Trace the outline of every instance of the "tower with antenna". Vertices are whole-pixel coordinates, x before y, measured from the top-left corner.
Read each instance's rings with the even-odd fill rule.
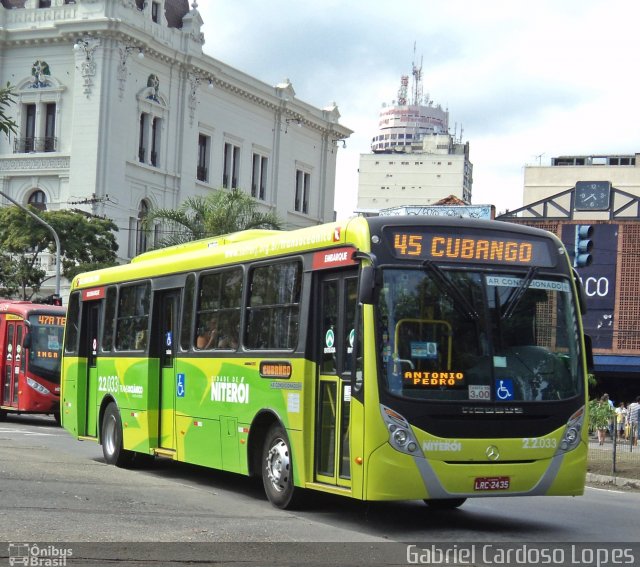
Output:
[[[370,144],[372,152],[360,154],[357,211],[363,214],[377,214],[380,210],[398,207],[422,207],[442,202],[464,204],[471,204],[473,176],[473,166],[469,157],[469,143],[462,142],[463,128],[456,123],[452,134],[449,130],[449,111],[438,104],[434,103],[429,94],[423,92],[423,59],[416,55],[416,47],[414,42],[411,72],[401,75],[396,101],[382,105],[379,115],[378,129]]]
[[[414,47],[411,77],[411,87],[409,87],[409,75],[402,75],[397,95],[397,99],[389,104],[383,104],[379,117],[379,130],[377,135],[372,139],[371,148],[374,153],[395,152],[409,152],[417,144],[422,144],[423,139],[428,136],[442,134],[448,135],[449,129],[449,113],[438,104],[434,104],[429,95],[423,96],[423,65],[422,56],[417,63],[415,42]]]

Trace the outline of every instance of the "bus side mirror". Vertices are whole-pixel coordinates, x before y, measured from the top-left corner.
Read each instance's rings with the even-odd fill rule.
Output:
[[[373,304],[375,301],[376,279],[376,269],[371,266],[363,266],[361,270],[360,279],[358,299],[359,303],[366,304]]]
[[[594,368],[594,362],[592,344],[592,340],[590,335],[584,334],[585,353],[586,357],[587,369],[590,373]]]
[[[24,337],[22,347],[23,345],[23,348],[27,349],[31,348],[32,344],[32,337],[31,333],[27,333]]]

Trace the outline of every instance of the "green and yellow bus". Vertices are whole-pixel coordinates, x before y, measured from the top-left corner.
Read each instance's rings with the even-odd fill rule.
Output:
[[[142,254],[126,265],[82,274],[73,279],[64,341],[61,407],[63,426],[77,438],[101,442],[106,462],[123,467],[142,457],[158,456],[246,475],[261,475],[268,499],[277,507],[290,507],[309,489],[365,500],[422,499],[432,507],[457,507],[470,496],[577,495],[583,493],[587,459],[586,366],[590,351],[586,348],[580,316],[579,284],[561,241],[545,231],[503,222],[412,216],[361,218],[293,231],[248,231]]]

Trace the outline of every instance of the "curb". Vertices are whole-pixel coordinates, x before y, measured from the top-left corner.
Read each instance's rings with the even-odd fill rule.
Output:
[[[612,485],[618,487],[628,488],[629,489],[640,490],[640,480],[624,478],[606,475],[602,475],[590,473],[587,473],[586,480],[589,483]]]

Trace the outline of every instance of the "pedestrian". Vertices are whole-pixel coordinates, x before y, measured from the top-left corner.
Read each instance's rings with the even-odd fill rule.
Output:
[[[638,396],[633,403],[629,405],[627,413],[627,419],[629,424],[630,436],[631,442],[633,446],[637,446],[638,436],[638,428],[640,409],[640,396]]]
[[[610,422],[609,413],[610,408],[608,404],[608,399],[603,396],[597,401],[597,425],[596,423],[598,440],[600,446],[604,445],[607,431],[608,431]]]
[[[607,405],[611,410],[612,415],[615,409],[614,404],[610,398],[608,393],[604,393],[601,399],[603,403]],[[615,425],[614,421],[613,414],[609,419],[607,426],[607,430],[611,438],[613,439]]]
[[[627,409],[624,402],[620,402],[616,411],[616,425],[618,434],[621,439],[626,438],[625,434],[625,430],[627,414]]]

